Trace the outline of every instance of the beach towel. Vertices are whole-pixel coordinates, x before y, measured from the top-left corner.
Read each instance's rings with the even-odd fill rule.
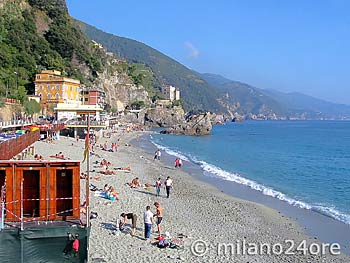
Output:
[[[116,200],[115,196],[111,195],[107,195],[105,192],[101,191],[97,190],[99,191],[95,191],[94,194],[94,196],[101,197],[112,201]]]

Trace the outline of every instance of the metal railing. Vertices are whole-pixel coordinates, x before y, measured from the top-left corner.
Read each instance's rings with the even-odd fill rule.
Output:
[[[0,122],[0,128],[9,128],[13,127],[26,126],[34,124],[32,123],[34,122],[30,122],[26,120],[14,120],[10,121],[4,121]]]

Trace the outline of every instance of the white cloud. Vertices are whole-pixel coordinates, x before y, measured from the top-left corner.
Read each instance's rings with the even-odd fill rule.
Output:
[[[200,54],[198,49],[191,43],[189,42],[185,42],[185,45],[189,52],[189,57],[194,58],[195,58],[199,57],[199,53]]]

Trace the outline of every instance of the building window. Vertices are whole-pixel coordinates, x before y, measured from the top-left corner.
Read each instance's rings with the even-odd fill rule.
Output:
[[[85,98],[85,101],[88,101],[88,98]]]
[[[60,88],[60,86],[58,85],[56,85],[56,90],[59,90]]]
[[[51,99],[51,94],[49,92],[47,95],[48,99]]]
[[[47,87],[48,90],[51,90],[51,86],[49,84]]]
[[[39,87],[40,90],[43,90],[43,86],[41,84]]]
[[[71,91],[73,91],[73,87],[71,85],[70,90]]]
[[[59,95],[60,94],[56,93],[55,97],[58,101],[59,97]]]
[[[40,98],[41,99],[42,98],[42,94],[40,92],[38,95]]]

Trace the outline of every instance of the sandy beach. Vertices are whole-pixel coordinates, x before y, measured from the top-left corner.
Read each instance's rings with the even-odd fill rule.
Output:
[[[90,191],[90,199],[91,211],[97,212],[98,217],[91,220],[91,232],[89,246],[89,262],[264,262],[268,263],[275,262],[350,262],[349,257],[342,255],[336,256],[328,254],[329,250],[325,248],[326,255],[315,253],[322,245],[319,241],[306,235],[302,228],[293,220],[279,212],[259,204],[234,198],[224,193],[210,185],[195,179],[181,169],[175,169],[172,163],[154,160],[153,156],[128,143],[147,132],[135,132],[127,133],[121,129],[108,138],[100,138],[99,143],[108,143],[117,142],[119,146],[117,152],[107,152],[95,147],[95,151],[101,158],[91,154],[90,163],[90,183],[102,189],[105,184],[112,185],[119,194],[120,200],[112,201],[101,197],[95,196],[95,192]],[[164,215],[162,223],[162,233],[168,232],[172,236],[168,240],[178,244],[177,248],[160,248],[144,241],[144,233],[143,214],[147,205],[151,206],[151,210],[154,214],[157,208],[153,205],[156,201],[160,203],[164,210]],[[72,160],[83,160],[84,140],[77,142],[72,138],[61,137],[59,141],[49,144],[43,141],[35,143],[35,151],[49,160],[49,156],[61,151]],[[169,198],[166,198],[164,187],[161,191],[161,196],[157,198],[155,188],[131,188],[126,184],[136,177],[140,179],[141,184],[149,184],[154,185],[159,176],[163,183],[168,175],[172,178],[174,185]],[[138,218],[137,227],[135,236],[130,235],[131,220],[127,222],[127,229],[123,231],[117,230],[117,223],[122,212],[135,213]],[[102,168],[95,167],[103,157],[112,163],[112,168],[123,167],[131,167],[131,172],[115,170],[116,175],[104,175],[99,173]],[[85,199],[85,180],[81,180],[81,200]],[[155,242],[157,227],[154,223],[152,230],[151,243]],[[81,164],[81,172],[86,172],[86,163]],[[260,252],[261,243],[265,245]]]

